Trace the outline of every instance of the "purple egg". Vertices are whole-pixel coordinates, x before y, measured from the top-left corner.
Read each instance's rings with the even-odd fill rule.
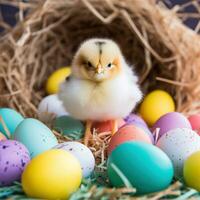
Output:
[[[187,128],[192,129],[191,125],[189,121],[183,114],[176,112],[171,112],[164,115],[154,124],[152,128],[152,132],[154,132],[156,128],[160,128],[159,134],[159,138],[164,134],[169,131],[173,129],[180,128]]]
[[[0,186],[10,186],[15,181],[20,181],[22,173],[23,172],[25,167],[30,160],[30,156],[28,151],[26,147],[24,145],[17,141],[13,140],[2,140],[4,141],[0,141]]]
[[[148,127],[145,121],[139,116],[135,114],[131,114],[124,119],[127,124],[130,124],[134,122],[135,124],[135,122],[142,125],[146,127]]]

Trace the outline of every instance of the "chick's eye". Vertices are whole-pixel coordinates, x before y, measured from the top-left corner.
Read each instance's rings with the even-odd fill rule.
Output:
[[[91,68],[92,67],[93,67],[91,63],[91,62],[88,61],[87,64],[87,66]]]
[[[106,66],[109,68],[113,67],[112,66],[112,64],[110,63]]]

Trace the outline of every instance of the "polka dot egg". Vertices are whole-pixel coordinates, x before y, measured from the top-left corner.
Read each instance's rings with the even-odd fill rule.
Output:
[[[11,140],[3,140],[1,141],[0,142],[0,186],[6,186],[13,185],[11,184],[15,181],[20,181],[22,173],[25,167],[30,160],[30,158],[29,153],[27,149],[24,145],[17,141]]]
[[[175,171],[175,175],[178,177],[182,177],[183,173],[183,166],[186,159],[193,153],[199,150],[200,150],[200,138],[197,133],[190,129],[184,128],[178,128],[170,131],[165,134],[158,140],[157,145],[160,148],[167,154],[172,161],[174,166]]]
[[[79,160],[83,174],[83,177],[87,177],[90,176],[94,169],[95,164],[95,160],[93,155],[90,149],[86,146],[81,143],[77,142],[64,142],[66,143],[62,143],[55,146],[54,148],[58,149],[62,149],[67,151],[72,154]]]

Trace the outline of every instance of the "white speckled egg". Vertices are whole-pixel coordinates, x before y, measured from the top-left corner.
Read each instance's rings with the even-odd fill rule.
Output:
[[[62,143],[55,146],[54,148],[59,149],[63,149],[71,153],[72,154],[79,160],[83,174],[83,178],[84,176],[85,178],[90,176],[94,169],[95,164],[95,160],[93,155],[90,149],[86,146],[79,142],[64,142],[66,143]]]
[[[41,117],[45,114],[51,114],[57,116],[55,117],[65,116],[63,115],[68,115],[68,113],[67,112],[63,106],[62,102],[59,99],[57,94],[52,94],[54,95],[50,95],[44,98],[40,103],[38,107],[38,110],[39,118],[43,118]]]
[[[183,166],[186,159],[193,153],[199,150],[200,150],[200,138],[197,133],[190,129],[184,128],[179,128],[171,130],[162,136],[158,141],[156,145],[164,151],[169,157],[172,161],[174,166],[176,176],[181,178],[183,175]]]

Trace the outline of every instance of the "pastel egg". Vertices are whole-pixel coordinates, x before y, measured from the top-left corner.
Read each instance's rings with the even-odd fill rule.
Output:
[[[27,164],[30,160],[30,158],[29,153],[27,149],[24,145],[17,141],[11,140],[2,140],[4,141],[0,141],[0,186],[8,186],[12,185],[14,181],[20,181],[22,173]]]
[[[146,133],[148,134],[151,139],[152,143],[154,143],[154,137],[150,130],[149,129],[147,125],[142,118],[137,115],[133,114],[130,114],[126,119],[125,117],[126,124],[124,126],[128,125],[132,125],[131,124],[141,129]]]
[[[20,123],[16,129],[14,135],[15,140],[16,140],[22,143],[26,146],[30,153],[31,158],[32,158],[41,153],[45,151],[50,149],[58,144],[58,142],[55,136],[49,128],[41,122],[35,119],[31,118],[27,118]]]
[[[90,149],[86,146],[79,142],[66,142],[59,144],[53,148],[60,149],[62,149],[67,151],[72,154],[77,158],[80,163],[82,171],[83,177],[87,178],[88,177],[91,175],[94,169],[95,163],[95,159]]]
[[[71,154],[64,150],[58,149],[53,149],[45,152],[39,155],[32,159],[25,169],[22,175],[22,186],[24,191],[28,197],[36,198],[41,199],[67,199],[71,194],[77,190],[80,185],[82,177],[81,167],[77,159]]]
[[[165,153],[155,146],[142,142],[127,142],[120,145],[114,150],[112,152],[108,159],[107,168],[108,177],[110,182],[112,186],[117,187],[125,187],[125,181],[123,181],[123,178],[126,179],[126,186],[129,186],[127,182],[136,189],[138,195],[161,191],[169,186],[172,180],[173,176],[173,165],[168,157]]]
[[[7,139],[1,132],[0,135],[0,141],[5,140]]]
[[[198,114],[194,115],[189,116],[189,118],[188,119],[191,125],[193,130],[196,131],[200,136],[200,114]]]
[[[133,123],[129,123],[137,127],[138,128],[143,130],[150,138],[153,144],[154,144],[154,136],[153,135],[147,126],[144,126],[143,124],[136,122],[131,122]]]
[[[112,131],[113,123],[113,121],[111,120],[107,121],[101,122],[95,122],[93,125],[93,129],[96,129],[99,133],[104,132],[108,132]],[[122,127],[125,123],[125,121],[121,118],[117,120],[118,128]]]
[[[0,121],[0,132],[4,134],[7,138],[11,136],[9,135],[8,134],[6,130],[7,127],[8,130],[11,135],[14,133],[14,132],[16,128],[19,124],[20,122],[24,120],[23,116],[14,110],[9,108],[1,108],[0,111],[0,117],[2,117],[3,121]],[[5,123],[6,127],[6,129],[4,125],[3,123]]]
[[[196,189],[198,191],[200,191],[200,151],[197,151],[188,157],[184,164],[184,180],[187,186]]]
[[[148,127],[145,121],[139,116],[135,114],[131,114],[124,119],[127,124],[129,124],[133,123],[134,125],[134,123],[144,125],[142,126]]]
[[[56,117],[65,116],[63,115],[68,115],[68,114],[64,107],[62,103],[59,99],[57,94],[52,94],[54,95],[50,95],[44,98],[40,103],[38,107],[38,110],[39,118],[42,118],[43,115],[48,115],[46,114],[54,115]]]
[[[183,174],[183,166],[186,159],[193,153],[200,150],[200,138],[198,134],[192,130],[191,129],[183,128],[177,128],[179,129],[175,129],[171,130],[162,136],[158,141],[156,145],[166,153],[172,161],[174,166],[176,176],[181,178]]]
[[[153,131],[157,128],[159,128],[159,137],[160,137],[167,132],[173,129],[180,128],[186,128],[191,129],[191,127],[190,123],[186,117],[182,114],[177,112],[170,112],[172,113],[168,113],[160,118],[154,125],[152,128],[152,132]]]
[[[140,141],[145,142],[151,144],[152,144],[152,142],[149,136],[141,129],[140,129],[133,125],[126,125],[118,130],[112,137],[109,143],[108,148],[108,154],[109,154],[119,145],[125,142],[130,141]]]
[[[58,93],[60,85],[71,73],[71,71],[70,67],[64,67],[59,69],[55,71],[54,71],[48,79],[46,85],[46,92],[49,94],[53,94]]]
[[[175,104],[172,97],[166,92],[162,90],[154,90],[145,97],[140,107],[140,111],[139,109],[140,114],[145,121],[151,126],[162,116],[167,113],[172,112],[175,110]]]
[[[57,131],[63,135],[65,135],[73,139],[77,140],[81,138],[82,138],[83,135],[85,131],[85,128],[82,122],[69,116],[63,116],[56,118],[53,125],[53,129]]]

